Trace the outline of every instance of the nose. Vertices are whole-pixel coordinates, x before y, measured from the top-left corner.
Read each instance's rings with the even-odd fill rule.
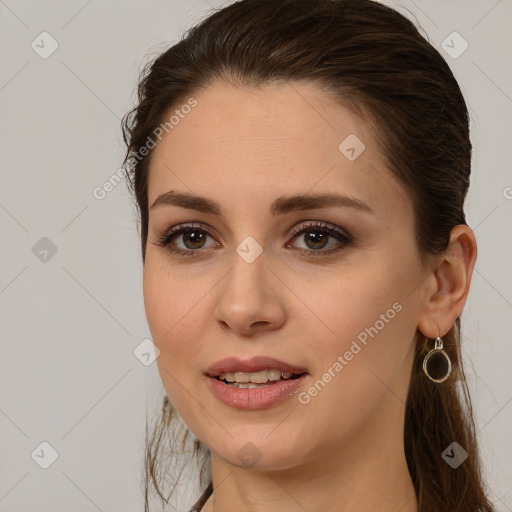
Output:
[[[264,252],[254,261],[249,263],[235,253],[233,259],[233,265],[224,282],[216,291],[217,295],[217,304],[215,310],[215,320],[223,331],[231,330],[236,333],[243,336],[251,336],[257,333],[278,329],[285,323],[286,315],[282,290],[269,264]]]

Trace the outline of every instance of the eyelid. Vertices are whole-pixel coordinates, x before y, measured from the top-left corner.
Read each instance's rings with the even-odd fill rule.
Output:
[[[340,228],[333,224],[323,221],[300,221],[292,230],[288,235],[291,243],[299,235],[308,231],[316,229],[324,232],[329,236],[337,239],[339,243],[338,247],[325,250],[319,250],[296,248],[296,251],[313,255],[322,255],[333,254],[345,246],[353,242],[355,238],[345,230]],[[188,222],[179,224],[166,231],[160,236],[156,245],[168,250],[179,255],[193,256],[201,252],[201,249],[184,249],[174,248],[170,245],[172,240],[178,237],[184,232],[195,229],[203,231],[216,240],[217,237],[213,229],[206,225],[199,222]],[[285,247],[290,247],[289,242]],[[337,234],[341,238],[335,238]],[[218,245],[217,239],[215,242]]]
[[[353,238],[349,233],[335,225],[329,223],[324,221],[302,221],[297,224],[292,231],[289,236],[292,237],[308,228],[315,228],[320,229],[320,228],[328,230],[333,231],[346,238],[352,240]]]
[[[213,238],[217,238],[212,228],[204,224],[200,223],[191,223],[183,223],[179,224],[164,232],[158,239],[157,245],[163,246],[164,247],[168,245],[172,239],[180,235],[186,231],[195,229],[202,230]],[[185,252],[197,252],[189,250]]]

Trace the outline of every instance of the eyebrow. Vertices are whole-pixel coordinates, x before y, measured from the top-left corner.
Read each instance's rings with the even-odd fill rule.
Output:
[[[290,196],[281,196],[274,200],[270,207],[270,211],[273,216],[282,215],[294,211],[300,210],[317,209],[331,207],[346,207],[353,208],[360,211],[375,215],[374,210],[361,200],[349,196],[332,193],[323,193],[311,194],[307,194]],[[221,216],[222,212],[220,205],[216,202],[210,199],[187,193],[181,193],[171,190],[158,196],[151,206],[150,209],[165,205],[171,205]]]

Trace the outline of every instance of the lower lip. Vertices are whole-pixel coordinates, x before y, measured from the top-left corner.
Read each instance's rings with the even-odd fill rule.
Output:
[[[305,381],[307,374],[304,374],[297,378],[286,380],[281,380],[263,387],[248,389],[232,387],[222,381],[212,377],[207,377],[211,384],[211,389],[218,400],[227,405],[235,408],[247,410],[255,410],[267,408],[287,398],[290,398]]]

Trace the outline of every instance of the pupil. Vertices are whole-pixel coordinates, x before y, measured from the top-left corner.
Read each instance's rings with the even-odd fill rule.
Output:
[[[199,232],[192,231],[190,232],[189,232],[184,235],[185,241],[185,245],[189,246],[187,242],[190,242],[192,245],[191,249],[192,248],[197,248],[201,246],[201,242],[203,242],[204,236],[205,235]]]
[[[316,248],[321,248],[325,247],[326,244],[329,236],[323,233],[319,233],[311,232],[306,235],[306,243],[309,247]],[[316,245],[310,246],[308,242],[312,242],[314,244],[319,244],[321,245]]]

